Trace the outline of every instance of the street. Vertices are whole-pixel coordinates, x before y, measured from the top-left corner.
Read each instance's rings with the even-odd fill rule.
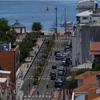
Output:
[[[41,80],[37,88],[37,89],[31,99],[32,100],[51,100],[51,99],[53,96],[53,91],[56,91],[58,89],[54,87],[55,80],[50,80],[50,72],[52,71],[56,71],[57,73],[57,70],[58,68],[59,70],[59,68],[61,65],[61,61],[59,61],[55,60],[54,53],[54,51],[60,50],[58,51],[64,52],[64,46],[66,45],[66,41],[68,40],[59,37],[57,41],[56,39],[55,42],[53,50],[51,55],[48,61],[47,66],[46,65],[42,78],[41,76]],[[52,69],[52,67],[51,69],[52,64],[57,64],[58,67],[57,68],[57,69]],[[37,91],[39,91],[39,95],[37,95]],[[47,90],[46,85],[48,85],[48,89]]]

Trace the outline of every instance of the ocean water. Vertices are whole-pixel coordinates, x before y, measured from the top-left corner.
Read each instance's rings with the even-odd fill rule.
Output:
[[[26,26],[27,30],[31,30],[32,23],[37,22],[41,22],[42,25],[44,30],[48,30],[54,27],[56,19],[56,12],[55,8],[57,7],[58,8],[57,13],[58,25],[58,29],[64,29],[61,26],[62,23],[64,23],[65,10],[64,10],[66,7],[66,20],[68,21],[72,21],[74,24],[76,21],[76,12],[77,14],[76,6],[79,0],[57,0],[53,1],[55,0],[50,1],[48,0],[44,1],[38,0],[26,1],[18,0],[20,1],[14,0],[10,1],[10,0],[8,1],[0,0],[0,17],[6,18],[9,21],[9,25],[11,25],[15,23],[17,19],[22,25]],[[46,8],[48,5],[49,9],[47,12]],[[100,5],[100,1],[96,1],[99,3]]]

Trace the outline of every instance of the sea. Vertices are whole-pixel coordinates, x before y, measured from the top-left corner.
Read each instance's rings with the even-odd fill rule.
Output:
[[[27,30],[31,30],[32,24],[35,22],[41,22],[42,26],[43,26],[43,30],[50,30],[54,28],[55,27],[56,19],[57,17],[58,29],[64,29],[64,27],[61,27],[61,23],[62,25],[65,21],[66,20],[68,22],[76,23],[76,16],[77,12],[76,7],[78,3],[79,0],[44,0],[46,1],[40,0],[0,0],[0,18],[4,18],[8,20],[9,25],[13,25],[17,20],[27,28]],[[98,4],[99,6],[100,4],[100,0],[97,0]],[[57,8],[57,10],[54,9]],[[48,7],[48,11],[47,9]]]

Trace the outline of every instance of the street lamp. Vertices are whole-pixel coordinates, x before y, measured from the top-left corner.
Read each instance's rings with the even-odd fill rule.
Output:
[[[56,12],[56,25],[55,23],[56,27],[55,30],[56,36],[57,34],[57,12],[58,8],[57,7],[55,8]]]

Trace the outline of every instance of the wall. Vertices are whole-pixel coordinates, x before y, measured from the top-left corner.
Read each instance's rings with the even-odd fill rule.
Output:
[[[100,30],[100,26],[82,26],[82,29],[80,33],[81,33],[81,41],[82,39],[81,44],[82,58],[82,63],[85,63],[86,61],[86,57],[89,61],[93,62],[94,58],[94,57],[92,54],[91,56],[89,52],[90,50],[90,41],[99,42],[100,40],[100,32],[99,34]]]
[[[72,62],[73,66],[77,65],[75,64],[76,56],[76,49],[77,51],[76,47],[77,43],[76,45],[76,36],[73,36],[72,39],[72,56],[73,54],[72,58]]]
[[[14,64],[14,51],[0,51],[0,64],[4,69],[5,67],[5,70],[11,71],[10,77],[12,82],[15,82],[15,78],[14,75],[15,77],[14,69],[15,71]]]
[[[20,65],[20,57],[19,46],[16,46],[15,51],[15,58],[14,56],[15,60],[15,73],[17,71]]]
[[[95,98],[100,97],[100,94],[96,94],[96,88],[92,89],[91,88],[88,92],[88,100],[93,100]]]
[[[100,22],[100,14],[99,17],[92,17],[92,22],[94,22],[94,20],[98,22]]]
[[[89,16],[83,16],[88,18],[87,19],[83,19],[83,17],[80,17],[80,23],[85,24],[85,23],[89,23],[90,19]]]

